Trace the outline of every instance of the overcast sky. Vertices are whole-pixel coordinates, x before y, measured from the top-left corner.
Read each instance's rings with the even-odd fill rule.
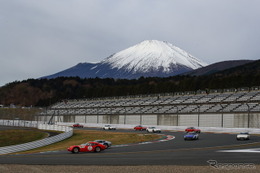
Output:
[[[0,0],[0,86],[18,80],[18,81],[25,80],[29,78],[37,78],[55,73],[64,70],[81,62],[99,62],[110,55],[146,40],[156,40],[167,41],[209,64],[221,61],[228,60],[249,59],[253,60],[260,59],[260,0]]]

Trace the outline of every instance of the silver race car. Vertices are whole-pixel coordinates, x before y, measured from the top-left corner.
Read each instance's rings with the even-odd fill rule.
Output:
[[[112,146],[112,142],[104,140],[96,140],[93,142],[97,142],[105,146],[107,147],[105,148],[110,148]]]

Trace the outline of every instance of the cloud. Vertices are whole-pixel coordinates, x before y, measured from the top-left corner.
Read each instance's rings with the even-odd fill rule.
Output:
[[[260,52],[258,45],[260,45],[260,12],[258,9],[260,1],[256,0],[217,0],[213,1],[203,0],[192,0],[188,1],[178,0],[166,0],[162,1],[152,0],[131,0],[127,1],[117,0],[75,0],[71,1],[57,0],[46,0],[42,1],[28,0],[18,0],[14,1],[0,1],[0,57],[1,61],[0,68],[1,77],[0,86],[8,82],[30,78],[36,78],[55,73],[70,67],[80,62],[97,62],[102,60],[112,54],[136,44],[144,40],[154,39],[167,41],[183,49],[198,58],[209,63],[233,59],[258,59]]]

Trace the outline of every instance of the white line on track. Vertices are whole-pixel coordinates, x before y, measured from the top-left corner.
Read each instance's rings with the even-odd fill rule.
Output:
[[[217,152],[234,152],[249,153],[260,153],[260,148],[253,148],[251,149],[243,149],[229,150],[220,150]]]
[[[167,134],[166,139],[163,139],[155,141],[141,142],[142,143],[129,144],[117,145],[112,146],[114,147],[122,147],[129,146],[138,145],[147,144],[159,142],[163,142],[167,141],[172,140],[176,137],[174,136],[168,135]]]

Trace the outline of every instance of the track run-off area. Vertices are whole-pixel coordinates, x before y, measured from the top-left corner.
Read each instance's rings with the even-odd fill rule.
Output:
[[[151,141],[135,144],[116,145],[99,153],[85,153],[73,154],[64,148],[64,150],[30,154],[18,154],[0,155],[0,164],[12,164],[35,165],[95,165],[114,166],[163,165],[176,165],[199,166],[205,166],[209,165],[209,161],[215,161],[218,163],[234,163],[260,165],[260,136],[251,134],[250,140],[240,141],[236,141],[236,134],[220,133],[212,133],[202,132],[199,136],[199,140],[189,140],[185,141],[183,138],[185,132],[175,131],[161,131],[162,139],[157,141]],[[118,129],[115,131],[124,132],[129,132],[133,133],[147,134],[147,131],[135,131],[131,129]],[[81,130],[99,130],[102,134],[102,129],[92,128],[84,128]]]

